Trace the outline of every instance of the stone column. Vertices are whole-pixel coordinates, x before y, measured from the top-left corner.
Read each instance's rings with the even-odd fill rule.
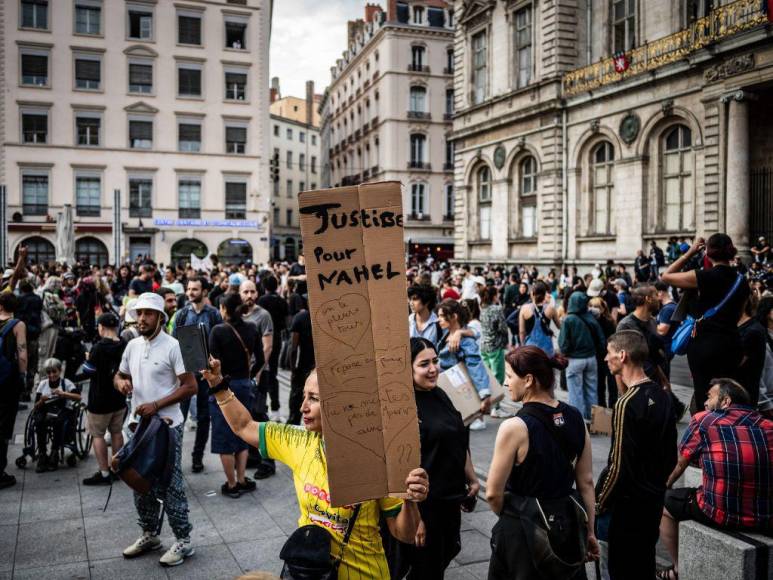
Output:
[[[722,98],[723,102],[729,103],[727,130],[727,151],[725,201],[726,212],[725,233],[731,237],[735,245],[741,252],[748,253],[749,248],[750,208],[750,170],[748,94],[740,90]]]

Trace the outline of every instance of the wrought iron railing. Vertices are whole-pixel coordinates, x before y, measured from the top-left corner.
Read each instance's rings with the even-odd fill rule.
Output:
[[[677,61],[696,51],[720,40],[764,24],[767,20],[767,15],[763,12],[761,0],[738,0],[729,4],[717,8],[708,15],[695,21],[687,28],[676,33],[598,62],[566,73],[562,80],[563,92],[564,96],[571,96],[623,80]],[[619,60],[623,55],[625,60]]]

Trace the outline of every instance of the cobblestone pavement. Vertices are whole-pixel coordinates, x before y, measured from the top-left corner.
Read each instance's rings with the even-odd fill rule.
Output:
[[[20,481],[15,487],[0,491],[0,580],[45,579],[113,580],[125,578],[160,579],[231,579],[245,571],[262,570],[278,573],[281,567],[279,552],[286,538],[296,527],[298,512],[289,470],[279,464],[276,476],[259,482],[257,491],[235,500],[220,495],[219,488],[224,480],[217,455],[205,454],[205,471],[200,474],[191,474],[190,451],[193,441],[192,431],[185,432],[183,465],[193,525],[192,538],[197,554],[182,566],[166,570],[158,564],[159,552],[129,561],[122,559],[121,551],[139,535],[131,491],[122,483],[115,484],[107,512],[102,511],[108,492],[106,487],[84,487],[80,481],[97,470],[93,455],[73,468],[64,467],[53,473],[36,474],[32,467],[20,471],[13,462],[21,453],[21,437],[28,412],[20,412],[16,425],[16,438],[9,451],[10,471]],[[480,501],[474,513],[464,515],[462,521],[462,549],[446,574],[448,580],[486,579],[488,566],[490,531],[496,519],[485,502]],[[471,448],[476,469],[484,476],[488,469],[499,420],[488,419],[487,430],[472,433]],[[604,466],[609,448],[609,437],[593,436],[594,474]],[[284,372],[280,376],[285,404],[288,396],[289,377]],[[174,538],[166,524],[162,533],[163,544],[168,547]],[[687,402],[691,393],[688,387],[675,387],[678,396]],[[674,373],[684,378],[684,363]],[[566,399],[566,393],[557,390],[559,398]]]

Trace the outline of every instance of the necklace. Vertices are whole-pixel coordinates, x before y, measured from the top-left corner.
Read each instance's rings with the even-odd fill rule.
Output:
[[[650,378],[645,376],[645,377],[627,386],[629,389],[650,381]]]

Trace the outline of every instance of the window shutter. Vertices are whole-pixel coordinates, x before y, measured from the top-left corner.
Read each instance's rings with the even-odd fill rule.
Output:
[[[100,82],[100,61],[92,60],[76,59],[76,78],[79,79]]]
[[[179,16],[179,42],[182,44],[193,44],[197,45],[201,44],[201,19],[196,17],[188,16]]]
[[[194,124],[179,124],[179,137],[180,141],[201,141],[201,126]]]
[[[235,142],[242,143],[246,142],[246,128],[242,127],[226,127],[226,141],[230,143],[231,142]],[[242,184],[228,184],[231,185],[244,185]]]
[[[226,182],[226,204],[231,205],[246,205],[246,184],[234,182]]]
[[[148,140],[152,140],[152,122],[144,121],[132,121],[130,124],[130,139]]]
[[[48,57],[42,55],[22,54],[22,71],[23,75],[42,76],[47,76],[48,64]]]
[[[130,64],[129,71],[129,84],[148,85],[152,84],[152,65]]]
[[[225,72],[225,82],[229,87],[235,84],[244,86],[246,83],[246,74],[241,73],[237,73]]]

